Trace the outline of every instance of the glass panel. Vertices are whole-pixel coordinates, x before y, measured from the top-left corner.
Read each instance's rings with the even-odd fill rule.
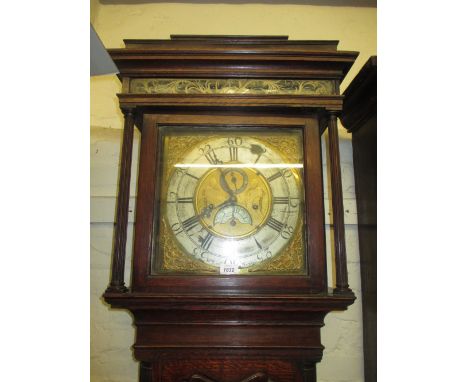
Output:
[[[304,193],[303,178],[303,149],[302,130],[297,128],[250,127],[185,127],[163,126],[161,130],[161,173],[159,191],[159,207],[157,215],[157,241],[152,261],[152,274],[203,274],[226,275],[305,274]]]

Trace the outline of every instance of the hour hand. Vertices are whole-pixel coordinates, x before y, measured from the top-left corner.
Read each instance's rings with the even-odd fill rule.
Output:
[[[236,203],[237,199],[235,196],[232,196],[220,204],[211,208],[214,209],[212,210],[223,207],[224,206],[229,204],[233,204]]]
[[[215,206],[212,205],[214,204],[209,204],[207,207],[203,208],[199,216],[203,216],[209,218],[211,214],[212,211],[230,204],[234,204],[237,202],[237,198],[234,196],[230,196],[228,199],[221,203]]]

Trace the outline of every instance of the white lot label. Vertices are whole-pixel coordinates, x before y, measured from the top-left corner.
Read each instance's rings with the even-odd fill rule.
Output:
[[[220,274],[237,274],[238,272],[238,267],[236,266],[221,266],[220,269]]]

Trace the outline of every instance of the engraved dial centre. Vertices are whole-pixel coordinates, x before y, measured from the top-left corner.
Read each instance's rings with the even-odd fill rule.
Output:
[[[200,216],[200,223],[209,231],[215,235],[226,238],[237,238],[249,236],[253,234],[264,225],[270,214],[272,202],[271,191],[267,180],[258,172],[250,168],[235,169],[217,168],[209,171],[200,179],[195,192],[195,213]]]

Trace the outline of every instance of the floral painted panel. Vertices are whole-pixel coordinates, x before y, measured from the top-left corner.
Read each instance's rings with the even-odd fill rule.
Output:
[[[264,95],[268,94],[273,95],[334,95],[334,85],[332,80],[288,80],[266,79],[178,79],[156,78],[135,78],[130,81],[130,93],[139,94],[241,94]]]

